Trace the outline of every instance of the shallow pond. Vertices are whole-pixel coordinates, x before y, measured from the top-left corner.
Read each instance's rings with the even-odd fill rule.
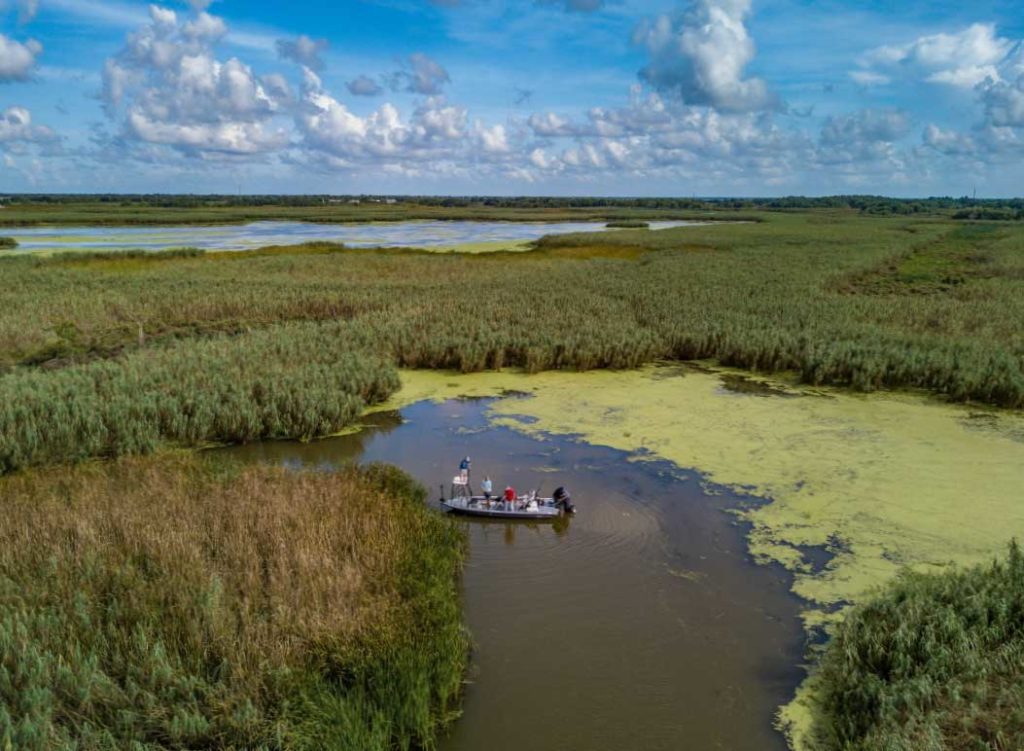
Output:
[[[500,250],[505,245],[514,247],[550,234],[604,231],[605,224],[600,222],[523,223],[471,221],[411,221],[405,222],[357,224],[329,224],[298,222],[259,222],[242,225],[135,227],[43,227],[4,229],[2,234],[17,239],[20,251],[100,250],[136,249],[151,250],[192,247],[208,250],[248,250],[271,245],[285,245],[319,241],[341,242],[352,247],[401,246],[447,250],[462,246],[471,250]],[[651,230],[697,224],[701,222],[671,221],[650,223]]]
[[[530,436],[490,422],[491,400],[459,399],[420,403],[367,417],[368,427],[355,434],[309,444],[278,442],[223,449],[223,453],[243,460],[327,467],[350,461],[387,461],[403,467],[431,489],[431,501],[455,472],[460,456],[471,454],[475,481],[490,473],[497,488],[511,482],[521,491],[540,485],[549,493],[558,483],[570,486],[580,514],[557,525],[463,521],[471,544],[464,579],[465,615],[475,643],[463,714],[442,744],[443,751],[531,751],[711,748],[758,751],[786,748],[782,736],[773,729],[773,716],[800,682],[803,634],[797,615],[801,603],[788,591],[792,581],[780,567],[755,566],[747,555],[743,529],[726,510],[754,502],[719,488],[710,493],[698,476],[658,462],[631,463],[626,453],[561,437]]]

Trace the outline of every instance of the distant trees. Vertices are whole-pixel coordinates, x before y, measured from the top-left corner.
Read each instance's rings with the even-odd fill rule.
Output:
[[[449,196],[330,195],[326,194],[292,195],[264,195],[78,194],[0,194],[0,200],[10,205],[29,204],[68,205],[86,203],[99,203],[122,207],[187,208],[280,206],[287,207],[308,207],[352,202],[393,204],[397,203],[446,208],[590,209],[611,208],[662,210],[760,210],[847,209],[875,215],[951,214],[957,219],[1020,219],[1024,214],[1024,198],[986,199],[939,197],[906,199],[872,195],[840,195],[820,197],[794,196],[771,198],[741,197],[655,197]]]

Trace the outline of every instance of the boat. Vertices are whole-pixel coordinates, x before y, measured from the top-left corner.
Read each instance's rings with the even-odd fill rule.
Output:
[[[567,496],[560,500],[550,497],[541,497],[534,491],[526,495],[517,496],[514,501],[506,501],[504,497],[475,495],[470,492],[468,482],[455,478],[450,494],[446,498],[442,485],[440,503],[443,509],[450,513],[475,517],[512,520],[553,521],[567,515],[575,514],[575,509]]]

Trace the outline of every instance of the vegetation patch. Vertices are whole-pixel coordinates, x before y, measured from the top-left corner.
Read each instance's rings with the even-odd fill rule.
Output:
[[[200,342],[186,342],[136,352],[117,361],[103,361],[56,371],[20,371],[0,378],[0,473],[46,464],[151,452],[165,445],[199,446],[213,442],[244,442],[266,438],[307,438],[335,433],[355,421],[367,405],[383,400],[400,385],[395,368],[326,329],[279,327],[244,337],[216,337]]]
[[[454,714],[469,645],[460,621],[457,583],[465,545],[454,525],[425,507],[425,490],[396,470],[380,467],[339,472],[287,472],[279,468],[216,466],[194,457],[163,456],[17,476],[0,482],[4,522],[0,527],[0,747],[27,751],[56,749],[345,749],[369,751],[431,746],[439,729]]]
[[[815,223],[817,214],[779,214],[759,224],[582,234],[542,239],[533,253],[443,254],[397,250],[352,250],[331,244],[248,253],[113,258],[108,254],[78,263],[14,257],[5,260],[0,302],[0,410],[0,470],[76,458],[148,451],[162,443],[253,440],[264,437],[307,438],[340,430],[362,406],[366,373],[382,384],[394,383],[394,367],[454,369],[465,372],[515,367],[530,371],[634,368],[658,360],[713,359],[730,367],[793,373],[805,383],[849,386],[864,391],[899,388],[928,389],[952,400],[1024,407],[1024,279],[1023,228],[1005,225],[991,231],[930,219],[866,218],[846,212],[839,223]],[[978,266],[1003,270],[944,294],[912,295],[839,294],[830,281],[876,267],[895,252],[929,243],[994,259]],[[51,404],[67,404],[68,417],[50,417]],[[370,391],[386,397],[390,386]]]
[[[8,237],[0,237],[0,250],[11,249],[18,247],[18,242],[14,238]]]
[[[872,598],[848,612],[825,651],[815,675],[815,716],[813,748],[823,751],[920,751],[928,748],[955,751],[999,751],[1024,748],[1024,556],[1015,542],[1006,560],[966,570],[937,574],[905,573]]]
[[[650,227],[650,223],[636,220],[618,220],[609,222],[606,225],[607,228],[614,229],[618,228],[623,229],[646,229]]]
[[[909,294],[913,295],[947,293],[974,280],[1018,276],[1020,270],[997,263],[999,242],[1007,239],[1007,235],[992,225],[979,224],[956,228],[940,237],[921,244],[902,254],[892,258],[875,268],[853,274],[836,283],[837,290],[844,293],[883,295]]]

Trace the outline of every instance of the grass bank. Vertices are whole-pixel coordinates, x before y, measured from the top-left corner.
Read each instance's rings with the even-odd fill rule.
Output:
[[[465,544],[453,525],[423,505],[425,491],[397,470],[380,467],[331,473],[210,464],[193,456],[164,456],[19,475],[0,482],[4,522],[0,527],[0,748],[170,749],[222,748],[383,750],[431,746],[438,729],[454,713],[468,648],[460,621],[457,585]]]
[[[850,611],[826,650],[814,679],[816,703],[813,748],[823,751],[999,751],[1024,748],[1024,556],[1014,543],[1006,560],[966,570],[939,574],[906,573],[870,600]]]

